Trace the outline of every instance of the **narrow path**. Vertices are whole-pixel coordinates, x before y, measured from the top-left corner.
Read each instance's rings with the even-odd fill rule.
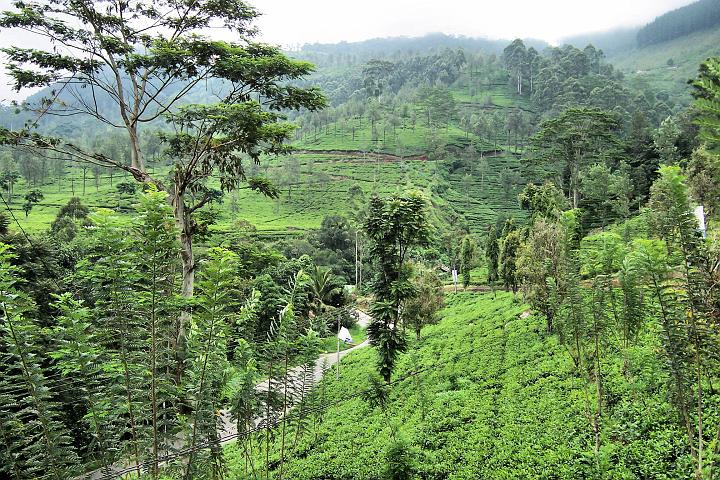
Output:
[[[369,345],[369,339],[351,348],[341,351],[339,354],[336,352],[321,354],[316,361],[313,372],[312,383],[312,388],[321,381],[325,372],[330,372],[329,367],[335,366],[344,357],[349,353]],[[220,438],[238,434],[237,425],[230,418],[230,412],[226,410],[221,411],[222,423],[222,427],[219,432]],[[357,309],[358,319],[358,325],[365,330],[369,324],[372,318],[367,314]],[[299,379],[302,375],[305,367],[299,366],[292,369],[288,372],[287,377],[291,379]],[[268,381],[266,380],[256,385],[255,389],[259,392],[267,392],[268,388]],[[290,409],[301,399],[292,397],[289,401]],[[267,419],[261,416],[254,421],[258,425]]]
[[[320,355],[316,361],[313,373],[312,386],[313,387],[322,380],[326,368],[335,364],[349,353],[358,349],[363,348],[369,345],[369,340],[365,341],[351,348],[340,352],[339,357],[337,353],[328,353]],[[234,436],[238,433],[237,426],[230,418],[230,414],[228,410],[223,410],[219,413],[222,420],[222,426],[218,433],[221,438],[233,435],[231,438],[221,443],[225,444],[235,440]],[[107,474],[100,469],[79,476],[74,480],[94,480],[106,478]],[[358,318],[358,325],[366,329],[371,320],[370,316],[364,312],[357,310]],[[112,472],[120,472],[132,465],[119,462],[110,467]],[[296,367],[288,372],[288,378],[297,378],[303,373],[303,367]],[[255,388],[259,392],[267,392],[268,381],[260,382]],[[174,443],[173,448],[179,450],[183,448],[186,442],[179,438]],[[261,416],[255,419],[255,424],[260,425],[265,419]],[[300,399],[291,399],[289,409]],[[160,461],[160,466],[164,463]]]

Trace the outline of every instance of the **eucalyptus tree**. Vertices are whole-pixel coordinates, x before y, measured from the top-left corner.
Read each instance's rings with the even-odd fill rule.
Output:
[[[471,236],[468,235],[463,238],[460,251],[461,267],[463,285],[466,289],[469,286],[471,278],[471,270],[475,267],[478,254],[478,246]]]
[[[515,294],[518,289],[519,281],[517,267],[518,254],[523,240],[523,236],[522,232],[515,224],[513,219],[508,219],[506,222],[502,232],[502,236],[499,242],[499,250],[498,261],[499,277],[502,279],[506,289],[510,289]]]
[[[488,273],[487,280],[489,284],[498,280],[498,269],[499,247],[498,240],[499,242],[499,232],[495,225],[491,225],[488,229],[485,244],[485,254],[487,265]]]
[[[375,299],[371,307],[373,320],[368,328],[369,339],[378,349],[380,357],[378,362],[379,370],[385,381],[389,382],[398,356],[406,347],[406,341],[401,327],[406,303],[416,293],[411,281],[411,268],[406,262],[413,248],[428,245],[430,238],[430,230],[426,210],[426,201],[419,193],[411,192],[406,194],[396,194],[386,199],[375,196],[371,198],[367,216],[364,226],[370,245],[369,252],[375,263],[376,273],[373,285]]]
[[[505,48],[503,52],[503,60],[507,69],[512,73],[512,79],[515,86],[517,95],[523,95],[523,74],[527,69],[527,60],[528,52],[522,40],[520,39],[515,39],[512,43]]]
[[[438,312],[444,305],[444,299],[443,282],[435,271],[421,265],[415,265],[412,280],[415,289],[415,294],[407,303],[405,310],[404,322],[414,330],[417,340],[420,340],[422,328],[427,325],[431,325],[437,323],[439,319]]]
[[[528,238],[519,248],[517,263],[518,275],[522,282],[522,288],[526,299],[533,307],[545,317],[547,333],[553,333],[555,326],[555,318],[560,308],[563,290],[563,270],[566,265],[565,233],[559,223],[540,217],[533,225]]]
[[[124,170],[139,182],[152,184],[169,195],[178,228],[183,266],[182,294],[190,298],[193,293],[195,263],[192,246],[197,225],[192,215],[214,198],[205,183],[212,176],[219,176],[222,190],[232,190],[247,182],[250,187],[272,197],[277,193],[265,179],[246,178],[243,153],[256,163],[262,155],[285,153],[288,149],[284,142],[293,130],[279,111],[303,109],[316,110],[326,105],[323,96],[315,88],[299,88],[288,84],[314,70],[310,63],[288,59],[278,48],[251,40],[258,31],[251,25],[259,12],[241,0],[224,1],[140,0],[96,2],[89,0],[48,0],[30,3],[19,0],[14,3],[15,9],[0,14],[0,31],[26,30],[51,46],[43,50],[14,46],[2,50],[8,58],[8,70],[16,90],[37,87],[51,87],[41,102],[26,106],[42,116],[88,117],[126,134],[130,147],[130,164],[65,139],[43,136],[32,130],[37,121],[17,131],[0,130],[0,143],[27,148],[51,157],[69,157],[81,163]],[[169,123],[169,131],[160,136],[167,156],[174,162],[168,182],[148,173],[141,139],[142,127],[164,120]],[[220,102],[213,104],[189,104],[206,82]],[[238,39],[231,42],[215,40],[204,35],[211,30]],[[181,317],[181,333],[188,317]]]
[[[25,202],[22,207],[25,214],[27,218],[34,205],[38,203],[44,199],[44,195],[41,190],[33,189],[24,196]]]
[[[574,208],[578,208],[580,200],[580,186],[581,172],[589,165],[617,159],[618,141],[617,134],[621,125],[619,120],[615,115],[598,109],[585,107],[573,107],[566,110],[559,115],[543,122],[538,133],[532,139],[534,150],[532,160],[548,168],[556,170],[556,175],[563,177],[564,189]]]
[[[395,66],[392,62],[384,60],[371,60],[362,67],[363,85],[369,97],[378,97],[388,88],[389,79],[395,70]]]
[[[12,204],[15,183],[19,180],[21,176],[18,171],[11,168],[3,172],[0,176],[0,188],[7,190],[7,200],[9,204]]]

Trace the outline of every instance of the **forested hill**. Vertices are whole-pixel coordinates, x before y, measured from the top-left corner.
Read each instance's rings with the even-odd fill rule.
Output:
[[[699,63],[706,59],[720,54],[720,24],[716,27],[698,31],[660,43],[653,44],[640,48],[631,48],[608,53],[608,60],[627,76],[631,82],[639,86],[650,85],[659,90],[665,92],[678,103],[688,104],[690,100],[688,80],[697,76]]]
[[[433,33],[418,37],[400,37],[378,38],[355,42],[343,42],[331,44],[305,44],[298,52],[290,52],[293,56],[311,61],[319,66],[328,66],[351,65],[365,62],[371,59],[391,59],[409,55],[419,55],[439,52],[445,49],[462,49],[468,51],[478,51],[488,54],[501,55],[503,50],[510,40],[492,40],[480,37],[457,36],[440,33]],[[524,39],[525,44],[541,51],[548,47],[548,43],[541,40],[529,39]]]
[[[587,45],[591,44],[597,48],[602,50],[608,56],[635,48],[637,43],[637,33],[641,27],[621,27],[619,28],[597,32],[576,35],[562,39],[560,43],[570,45]]]
[[[667,13],[657,18],[638,32],[637,41],[639,48],[671,40],[696,32],[720,26],[720,0],[700,0],[694,3]]]
[[[266,177],[282,191],[277,201],[268,203],[249,191],[227,192],[215,208],[211,230],[220,233],[232,230],[239,214],[264,233],[281,235],[319,227],[325,215],[351,216],[371,193],[390,193],[400,186],[422,189],[432,201],[441,231],[485,232],[499,215],[524,217],[516,197],[528,181],[542,181],[556,169],[551,165],[530,168],[521,158],[542,121],[575,104],[610,111],[622,119],[624,129],[640,136],[680,108],[666,92],[652,87],[635,88],[593,46],[537,49],[518,39],[504,46],[500,55],[469,48],[443,48],[440,43],[419,54],[410,50],[356,64],[366,44],[348,44],[337,48],[351,55],[329,57],[298,86],[320,86],[330,105],[320,112],[291,112],[291,119],[297,126],[293,137],[296,155],[261,159],[260,165],[247,161],[248,175]],[[16,186],[19,196],[41,187],[45,195],[24,222],[30,230],[43,229],[52,223],[60,207],[79,192],[90,206],[130,206],[131,198],[119,191],[111,171],[100,167],[84,168],[69,162],[64,165],[17,151],[2,150],[5,171],[17,172],[22,181]],[[46,114],[39,125],[45,133],[72,139],[114,158],[129,158],[128,149],[120,133],[86,117],[82,126]],[[168,159],[163,157],[159,132],[166,124],[161,119],[144,128],[141,141],[153,170],[167,173]],[[632,203],[647,195],[647,174],[641,164],[625,172],[636,180],[637,191],[629,193]],[[211,82],[186,97],[188,102],[205,102],[214,88]],[[323,194],[331,190],[338,201],[325,205]],[[207,188],[219,189],[218,179],[210,179]],[[20,119],[6,113],[5,126]],[[97,105],[109,109],[112,103],[108,97]],[[431,36],[414,43],[419,49]],[[305,50],[293,56],[309,55]]]

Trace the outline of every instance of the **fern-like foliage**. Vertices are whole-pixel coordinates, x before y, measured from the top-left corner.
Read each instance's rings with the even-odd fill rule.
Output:
[[[16,288],[14,270],[9,261],[11,257],[7,245],[0,245],[0,357],[4,370],[0,378],[0,435],[4,441],[0,471],[19,479],[30,479],[43,477],[59,480],[70,478],[77,472],[77,456],[60,418],[57,405],[53,402],[51,391],[41,366],[42,358],[38,350],[37,327],[26,315],[34,309],[32,302]]]
[[[86,429],[92,439],[88,448],[93,460],[97,461],[106,472],[114,459],[113,452],[116,446],[117,426],[113,420],[113,406],[107,402],[105,395],[106,388],[109,378],[105,371],[102,363],[106,356],[103,346],[96,340],[97,333],[90,321],[90,310],[67,293],[58,297],[55,306],[61,313],[52,332],[55,346],[50,355],[56,362],[55,367],[63,380],[74,385],[74,397],[80,402],[86,413],[84,417]]]
[[[231,289],[237,262],[236,254],[221,248],[210,249],[197,284],[198,294],[194,303],[193,322],[188,335],[188,350],[189,356],[185,388],[193,410],[188,427],[188,445],[191,449],[202,443],[210,446],[208,451],[191,451],[186,466],[185,478],[223,478],[225,465],[222,449],[219,442],[219,434],[222,418],[219,413],[222,407],[222,394],[226,388],[230,364],[227,359],[227,334],[230,321],[232,302]]]
[[[153,461],[151,472],[157,474],[157,458],[173,449],[175,437],[179,430],[178,412],[181,400],[178,374],[180,361],[176,347],[178,332],[177,320],[180,314],[181,306],[180,298],[177,294],[177,263],[179,244],[171,207],[167,201],[167,194],[150,189],[141,196],[133,228],[136,237],[141,240],[134,250],[139,273],[136,286],[135,305],[143,330],[144,351],[148,353],[143,360],[144,378],[142,387],[150,401],[142,403],[141,418],[144,424],[150,423],[150,430],[145,435],[149,442],[150,455]]]
[[[718,373],[717,359],[720,352],[720,326],[717,321],[720,312],[712,294],[714,284],[712,263],[709,258],[707,244],[698,231],[698,225],[690,207],[687,183],[679,168],[665,166],[660,168],[660,177],[652,186],[650,203],[656,230],[664,241],[666,251],[663,257],[656,249],[653,260],[647,262],[647,268],[652,272],[655,296],[662,309],[660,313],[663,320],[663,341],[672,381],[673,402],[678,409],[682,423],[687,430],[689,445],[695,461],[696,475],[700,478],[705,468],[704,453],[708,440],[703,428],[708,406],[704,395],[705,381]]]
[[[693,94],[696,98],[695,103],[697,113],[696,122],[701,128],[701,135],[709,142],[715,145],[720,144],[720,57],[715,57],[707,60],[701,64],[698,78],[690,82],[694,88]]]
[[[142,416],[148,402],[144,387],[146,374],[143,365],[147,357],[145,331],[137,308],[136,297],[136,288],[140,281],[140,272],[137,262],[134,240],[128,231],[127,225],[113,212],[104,210],[92,216],[96,228],[88,238],[88,256],[78,264],[77,274],[79,282],[85,288],[87,297],[95,299],[92,314],[93,325],[97,330],[97,339],[104,349],[103,365],[108,381],[104,396],[113,406],[110,420],[117,429],[114,433],[116,444],[114,448],[118,458],[127,459],[130,463],[138,465],[143,461],[147,445]]]

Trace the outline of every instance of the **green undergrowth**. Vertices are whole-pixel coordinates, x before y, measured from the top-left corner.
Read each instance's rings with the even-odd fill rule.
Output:
[[[630,367],[627,379],[623,376],[621,354],[609,351],[603,366],[607,403],[603,420],[602,445],[598,455],[593,454],[594,436],[585,414],[585,401],[595,402],[591,388],[574,369],[569,356],[556,337],[544,333],[544,319],[534,315],[522,319],[527,308],[508,293],[489,294],[461,293],[449,296],[440,324],[423,329],[421,341],[414,341],[398,366],[385,408],[373,406],[363,397],[375,368],[375,350],[368,347],[344,357],[339,382],[330,374],[317,389],[320,403],[327,406],[320,414],[304,421],[297,443],[287,441],[282,468],[279,430],[269,453],[269,478],[288,478],[308,480],[331,479],[387,479],[388,455],[402,445],[410,478],[436,479],[611,478],[689,478],[688,456],[672,410],[665,400],[665,377],[656,353],[656,335],[653,329],[628,355]],[[228,447],[232,478],[254,478],[237,443]],[[265,476],[263,438],[254,438],[254,465],[259,479]],[[289,420],[287,438],[295,438],[296,424]]]

